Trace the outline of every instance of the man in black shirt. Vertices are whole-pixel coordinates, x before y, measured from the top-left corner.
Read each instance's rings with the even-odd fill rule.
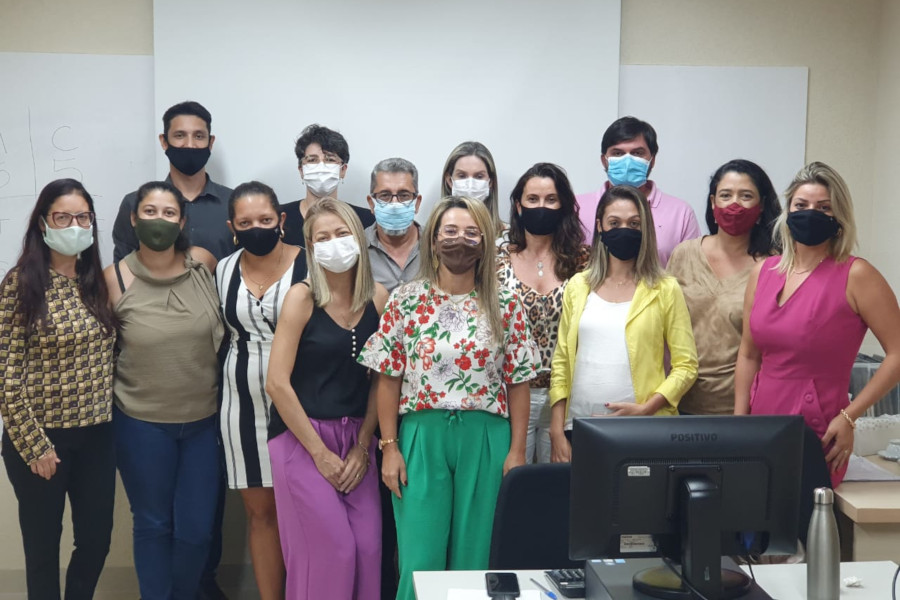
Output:
[[[167,180],[180,190],[187,200],[185,230],[192,245],[199,246],[211,252],[218,260],[236,250],[226,223],[228,218],[227,203],[232,190],[210,180],[205,168],[216,137],[211,134],[211,114],[198,102],[188,101],[174,105],[163,114],[164,132],[158,136],[160,143],[170,162],[170,171]],[[123,199],[113,228],[114,258],[117,261],[138,248],[138,240],[131,223],[131,215],[136,202],[136,192],[131,192]]]

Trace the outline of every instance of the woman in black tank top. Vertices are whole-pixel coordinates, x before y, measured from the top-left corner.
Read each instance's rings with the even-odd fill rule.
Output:
[[[287,574],[286,598],[378,599],[380,592],[381,525],[377,472],[373,467],[376,414],[367,369],[355,361],[361,347],[376,329],[388,292],[372,279],[361,221],[347,204],[327,197],[310,209],[304,224],[304,236],[309,258],[309,282],[293,286],[287,294],[273,340],[266,388],[274,403],[269,426],[269,448],[281,540]]]

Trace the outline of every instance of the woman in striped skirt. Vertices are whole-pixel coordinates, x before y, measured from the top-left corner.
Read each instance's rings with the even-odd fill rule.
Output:
[[[303,249],[282,242],[284,217],[273,189],[259,182],[249,182],[236,187],[229,201],[229,222],[238,250],[220,262],[215,272],[224,318],[230,333],[230,342],[224,362],[220,422],[229,488],[240,490],[250,526],[249,541],[255,575],[262,600],[284,598],[284,567],[279,540],[270,461],[266,440],[271,400],[265,392],[265,378],[274,333],[288,289],[307,276],[306,256]]]

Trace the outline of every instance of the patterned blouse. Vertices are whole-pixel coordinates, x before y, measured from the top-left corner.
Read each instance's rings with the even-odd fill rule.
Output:
[[[400,414],[427,409],[480,410],[508,417],[506,384],[526,383],[536,375],[539,359],[524,312],[516,296],[507,289],[500,288],[499,299],[503,324],[502,343],[493,344],[487,318],[478,311],[477,291],[456,299],[426,281],[418,280],[400,286],[392,292],[378,329],[368,340],[358,358],[359,362],[379,373],[402,378],[400,405]]]
[[[16,310],[18,279],[16,270],[10,273],[0,291],[0,363],[3,369],[0,409],[7,434],[24,461],[30,465],[54,448],[43,427],[56,429],[97,425],[111,420],[113,367],[113,349],[116,338],[115,332],[106,333],[99,321],[90,313],[81,300],[77,281],[51,270],[49,287],[46,292],[47,314],[46,325],[29,335]]]
[[[517,295],[525,310],[531,330],[532,336],[540,352],[541,363],[537,377],[530,382],[531,388],[550,388],[550,372],[552,357],[557,344],[559,323],[561,318],[563,294],[568,280],[564,281],[556,288],[544,295],[523,283],[516,276],[510,258],[509,244],[505,243],[498,248],[497,267],[499,285],[509,289]],[[582,246],[578,258],[578,271],[583,270],[590,257],[590,247]]]

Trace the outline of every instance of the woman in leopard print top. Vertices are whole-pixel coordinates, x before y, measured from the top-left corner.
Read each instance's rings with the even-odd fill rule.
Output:
[[[533,337],[540,351],[541,367],[538,377],[530,382],[531,406],[526,445],[526,461],[550,462],[550,409],[548,399],[551,360],[555,349],[565,287],[568,279],[586,265],[591,250],[584,243],[584,236],[579,219],[577,202],[564,169],[549,163],[537,163],[521,176],[511,194],[509,241],[499,245],[497,261],[499,284],[513,291],[519,298],[527,314]]]

